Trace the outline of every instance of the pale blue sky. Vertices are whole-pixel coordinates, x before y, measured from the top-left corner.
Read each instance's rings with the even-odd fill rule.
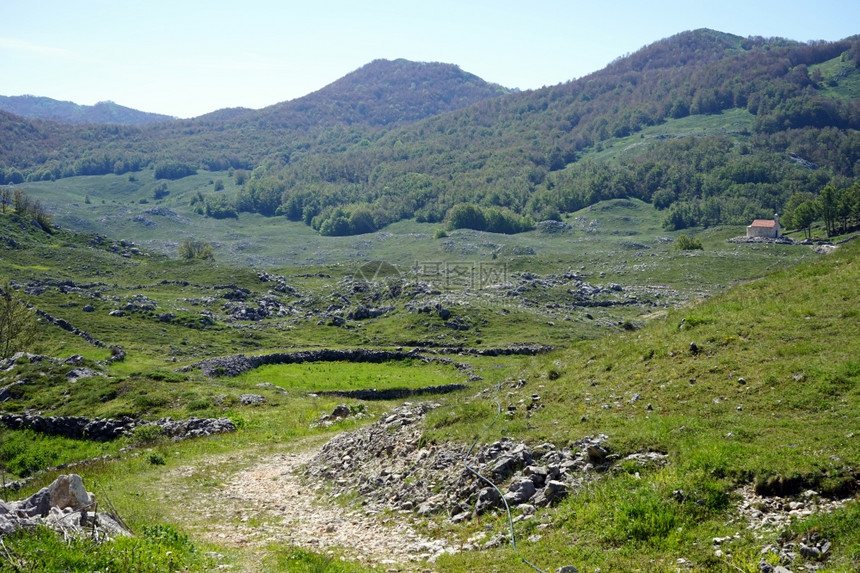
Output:
[[[198,1],[179,0],[0,0],[0,96],[31,94],[90,105],[105,99],[141,110],[189,118],[227,107],[263,107],[309,94],[377,58],[452,63],[491,82],[513,88],[532,89],[571,80],[600,69],[618,57],[681,31],[705,27],[744,36],[778,36],[800,41],[836,40],[860,33],[860,0],[779,1],[765,0],[678,1],[448,0],[419,1],[399,0],[307,0],[300,4],[291,0]]]

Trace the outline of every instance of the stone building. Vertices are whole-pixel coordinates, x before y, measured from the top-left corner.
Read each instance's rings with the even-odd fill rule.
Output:
[[[781,227],[779,221],[779,215],[775,214],[773,220],[759,219],[754,220],[751,225],[747,226],[746,231],[746,236],[750,238],[756,237],[769,238],[779,238],[781,235]]]

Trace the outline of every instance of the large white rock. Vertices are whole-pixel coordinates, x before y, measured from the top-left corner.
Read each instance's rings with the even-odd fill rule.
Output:
[[[95,503],[94,496],[84,488],[82,480],[80,476],[76,474],[61,475],[47,488],[50,496],[50,506],[61,509],[70,508],[77,510],[89,508]]]

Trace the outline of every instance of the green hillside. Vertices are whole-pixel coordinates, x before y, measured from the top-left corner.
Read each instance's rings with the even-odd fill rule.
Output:
[[[3,182],[53,180],[74,175],[123,174],[174,162],[189,170],[247,169],[240,190],[224,199],[233,210],[300,221],[324,235],[355,235],[413,217],[430,222],[451,221],[451,208],[466,202],[483,211],[483,220],[463,223],[480,230],[522,231],[537,222],[611,198],[634,197],[667,208],[666,225],[672,229],[739,223],[784,210],[792,194],[819,193],[826,185],[849,189],[855,181],[858,157],[857,39],[805,44],[778,39],[745,38],[698,29],[661,40],[578,80],[534,91],[513,94],[449,65],[377,61],[306,97],[256,111],[246,110],[139,128],[92,126],[76,128],[3,116],[4,139],[0,146]],[[606,149],[638,147],[635,143],[648,143],[641,151],[606,164]]]

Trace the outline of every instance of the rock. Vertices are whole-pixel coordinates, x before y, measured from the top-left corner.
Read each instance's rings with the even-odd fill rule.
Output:
[[[491,487],[486,487],[480,490],[475,507],[475,514],[479,515],[492,508],[497,506],[501,499],[497,490]]]
[[[239,396],[240,402],[244,405],[259,405],[265,403],[266,401],[265,397],[255,394],[243,394]]]
[[[0,501],[0,534],[11,534],[20,529],[31,530],[39,526],[46,526],[61,533],[66,537],[73,536],[86,536],[92,540],[107,540],[131,534],[111,515],[103,512],[96,513],[87,511],[96,507],[93,494],[86,491],[79,475],[60,475],[52,484],[24,500],[5,503]]]
[[[84,312],[94,312],[95,310],[94,306],[92,304],[88,304],[81,308],[81,310]]]
[[[600,445],[598,444],[592,444],[587,447],[587,454],[590,460],[596,463],[602,463],[606,458],[609,452]]]
[[[555,573],[578,573],[578,569],[575,567],[571,565],[568,565],[557,568]]]
[[[799,549],[799,553],[803,556],[809,559],[813,559],[817,560],[821,558],[823,552],[818,547],[801,544]]]
[[[503,480],[512,474],[515,468],[516,464],[515,458],[509,455],[505,455],[497,460],[490,470],[493,477],[499,480]]]
[[[91,369],[83,367],[71,369],[66,375],[66,378],[71,381],[74,382],[82,378],[89,378],[94,376],[101,375],[99,373],[94,371]]]
[[[344,419],[350,416],[351,412],[348,406],[341,404],[336,406],[330,415],[331,418],[335,418]]]
[[[83,485],[81,477],[75,473],[70,475],[61,475],[49,486],[48,491],[50,495],[50,506],[61,509],[70,508],[75,510],[88,509],[95,504],[93,495],[87,492]]]
[[[536,466],[532,465],[526,467],[523,471],[524,475],[528,477],[533,482],[536,487],[543,487],[549,475],[548,468],[545,466]]]
[[[532,499],[533,504],[537,506],[546,506],[558,500],[567,495],[568,491],[568,486],[563,482],[555,480],[549,480],[544,488],[537,493]]]
[[[689,348],[691,354],[696,356],[699,352],[699,348],[696,342],[691,342]]]
[[[48,488],[43,488],[25,500],[18,502],[17,510],[30,517],[39,516],[46,517],[51,507],[51,495]]]
[[[510,484],[508,493],[506,493],[504,497],[508,504],[518,505],[531,499],[536,494],[536,487],[532,480],[528,479],[521,479]]]

